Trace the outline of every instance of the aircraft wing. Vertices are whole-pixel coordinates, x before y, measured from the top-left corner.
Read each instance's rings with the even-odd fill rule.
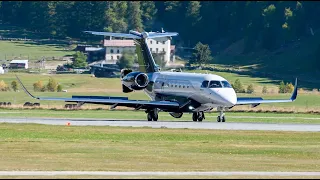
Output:
[[[140,39],[142,38],[138,36],[133,34],[119,33],[103,32],[87,31],[85,31],[83,32],[95,35],[101,35],[105,36],[120,37],[127,38],[136,39]]]
[[[236,106],[237,105],[241,105],[252,104],[254,108],[255,107],[262,103],[279,103],[288,102],[292,102],[296,99],[297,95],[297,78],[295,81],[295,85],[294,90],[290,99],[276,99],[264,100],[263,98],[259,97],[239,97],[237,100]]]
[[[31,94],[25,87],[22,83],[20,79],[16,76],[20,84],[26,93],[33,98],[40,100],[62,101],[69,102],[74,102],[82,104],[87,103],[96,104],[113,105],[112,108],[114,108],[117,106],[124,106],[139,109],[158,108],[166,111],[179,109],[180,105],[180,104],[176,102],[166,101],[156,101],[134,100],[128,100],[128,98],[124,97],[116,97],[86,96],[72,96],[72,98],[50,97],[36,97]]]

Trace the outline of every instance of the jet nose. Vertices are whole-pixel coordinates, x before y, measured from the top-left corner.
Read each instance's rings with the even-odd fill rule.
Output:
[[[220,96],[221,96],[224,102],[225,106],[230,107],[234,106],[237,102],[237,97],[235,91],[231,88],[226,89],[228,88],[224,89],[220,92]]]

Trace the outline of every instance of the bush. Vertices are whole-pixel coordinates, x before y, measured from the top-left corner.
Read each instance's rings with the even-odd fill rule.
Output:
[[[239,79],[236,79],[234,83],[233,85],[232,83],[232,86],[234,89],[236,93],[245,93],[245,90],[242,85]]]
[[[251,94],[254,93],[254,88],[253,84],[249,84],[251,85],[248,85],[247,89],[247,93]]]
[[[57,87],[57,92],[62,92],[62,85],[60,83]]]
[[[286,90],[285,85],[283,81],[281,81],[279,87],[279,91],[277,92],[281,93],[285,93],[285,88]]]
[[[289,83],[287,83],[285,87],[285,92],[288,93],[292,93],[294,89],[294,87],[292,83],[287,84]]]
[[[44,87],[42,81],[41,80],[37,81],[37,82],[33,84],[34,90],[36,92],[42,91]]]
[[[17,80],[16,82],[15,80],[11,82],[11,86],[14,91],[16,92],[18,89],[18,85]]]
[[[2,80],[0,82],[0,91],[9,91],[10,89],[6,83]]]
[[[263,86],[262,93],[265,94],[267,93],[267,87],[265,86]]]
[[[46,85],[48,91],[53,92],[57,91],[57,88],[58,84],[55,79],[51,78],[50,78],[48,83],[47,86]]]

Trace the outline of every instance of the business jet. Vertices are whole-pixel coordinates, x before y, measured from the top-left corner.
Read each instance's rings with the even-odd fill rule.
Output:
[[[136,46],[136,52],[138,56],[139,71],[134,72],[129,69],[121,69],[121,75],[122,89],[123,93],[129,93],[133,91],[138,91],[142,90],[150,97],[151,101],[139,100],[130,100],[125,97],[89,96],[73,96],[70,98],[46,97],[35,97],[27,90],[18,77],[16,77],[26,93],[33,98],[40,100],[47,100],[71,102],[77,103],[76,106],[79,107],[85,103],[111,105],[111,109],[121,106],[135,108],[135,110],[143,109],[147,114],[147,121],[158,121],[158,111],[168,112],[173,118],[181,118],[184,113],[192,113],[192,121],[202,121],[205,117],[204,113],[216,108],[219,113],[217,117],[217,122],[225,122],[226,118],[224,112],[232,107],[240,105],[252,105],[253,108],[263,103],[278,103],[291,102],[295,100],[297,96],[297,78],[295,81],[295,87],[292,95],[290,99],[279,99],[265,100],[260,97],[238,97],[229,82],[224,78],[220,76],[212,74],[189,73],[181,72],[164,72],[160,70],[158,65],[156,65],[153,57],[147,44],[147,39],[167,38],[171,38],[179,33],[171,32],[139,32],[130,30],[128,34],[124,33],[99,32],[89,31],[85,31],[85,33],[96,35],[133,39]]]

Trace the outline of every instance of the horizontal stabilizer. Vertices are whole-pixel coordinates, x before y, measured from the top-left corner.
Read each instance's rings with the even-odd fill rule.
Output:
[[[149,39],[165,37],[177,36],[179,34],[175,32],[166,32],[162,33],[154,32],[145,32],[141,33],[134,31],[130,31],[129,34],[125,33],[121,33],[103,32],[87,31],[83,31],[86,33],[96,35],[108,36],[117,37],[128,38],[132,39],[136,39],[149,38]]]
[[[86,31],[84,31],[84,32],[86,33],[96,35],[108,36],[117,37],[129,38],[134,39],[141,39],[141,36],[138,36],[133,34],[119,33],[103,32]]]

